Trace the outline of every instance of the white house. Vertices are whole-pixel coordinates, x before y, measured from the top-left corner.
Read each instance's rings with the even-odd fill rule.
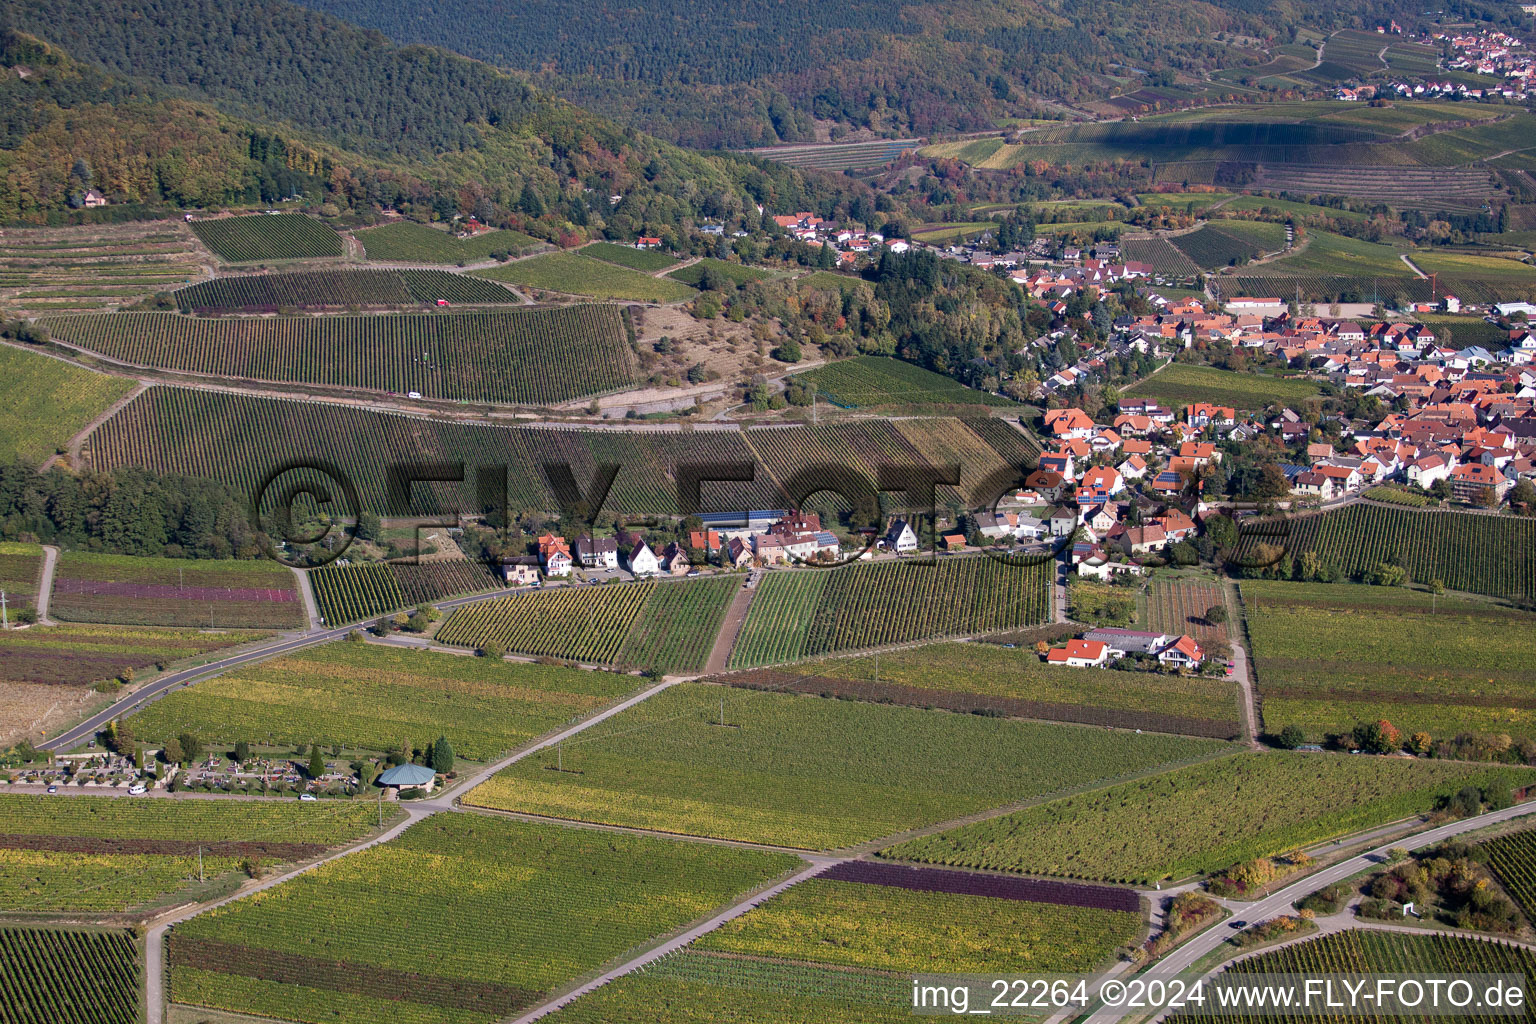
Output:
[[[582,535],[573,543],[577,561],[586,569],[610,569],[617,568],[619,563],[617,539],[610,537],[594,538],[590,535]]]
[[[900,554],[911,553],[918,549],[918,540],[917,536],[909,523],[902,519],[896,519],[891,524],[884,538],[886,549]]]
[[[639,540],[630,551],[627,559],[630,572],[636,576],[657,575],[660,571],[659,559],[644,540]]]

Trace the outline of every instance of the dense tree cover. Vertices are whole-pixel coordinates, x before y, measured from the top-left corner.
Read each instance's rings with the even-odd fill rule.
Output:
[[[775,210],[817,209],[873,193],[846,178],[730,157],[687,152],[588,113],[484,64],[428,47],[397,47],[380,36],[278,0],[172,3],[157,0],[0,0],[7,65],[27,69],[1,84],[0,217],[29,218],[64,208],[83,187],[97,186],[115,201],[198,205],[266,201],[301,193],[315,207],[359,211],[390,206],[424,218],[471,214],[555,241],[589,235],[631,238],[702,219],[757,223],[759,203]]]
[[[41,541],[76,548],[131,555],[208,558],[256,557],[262,552],[258,535],[251,529],[245,505],[224,484],[176,475],[163,476],[133,467],[109,473],[71,474],[57,469],[42,473],[22,464],[0,465],[0,539]]]
[[[535,0],[510,11],[496,0],[429,0],[404,4],[373,0],[308,0],[308,5],[387,34],[399,42],[435,44],[503,66],[534,72],[535,80],[574,101],[669,139],[695,146],[746,146],[812,139],[815,119],[895,134],[991,128],[999,117],[1038,113],[1041,100],[1082,100],[1116,93],[1128,67],[1165,75],[1262,62],[1254,53],[1237,48],[1233,35],[1271,38],[1302,20],[1329,25],[1342,17],[1339,6],[1299,10],[1278,0],[1217,0],[1160,5],[1117,0],[1095,5],[1052,0],[1037,4],[932,0],[752,0],[718,6],[665,0],[625,6],[586,0]]]

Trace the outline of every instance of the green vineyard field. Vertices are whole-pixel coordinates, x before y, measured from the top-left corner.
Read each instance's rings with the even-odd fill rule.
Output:
[[[1425,583],[1437,578],[1451,589],[1511,598],[1536,598],[1536,520],[1455,512],[1424,511],[1357,504],[1320,514],[1245,524],[1233,561],[1239,565],[1259,565],[1287,551],[1293,558],[1312,550],[1342,575],[1353,576],[1384,562],[1402,565],[1414,581]]]
[[[441,300],[456,304],[516,304],[521,301],[512,291],[488,281],[440,270],[331,270],[221,277],[177,290],[173,296],[182,312],[219,313],[244,312],[271,313],[283,310],[326,310],[433,305]]]
[[[520,232],[509,230],[495,230],[461,239],[444,230],[412,222],[400,222],[353,232],[363,245],[368,260],[388,262],[454,264],[483,261],[495,254],[517,255],[543,244],[539,240]]]
[[[834,569],[770,573],[763,582],[730,659],[731,668],[747,668],[833,652],[905,643],[947,635],[964,635],[1014,629],[1049,619],[1048,591],[1051,563],[1014,567],[987,557],[947,557],[930,566],[897,561],[857,564]],[[806,575],[826,578],[818,584],[804,580]]]
[[[553,309],[499,312],[241,319],[202,319],[157,312],[48,318],[45,322],[54,338],[128,364],[225,377],[366,389],[457,401],[547,404],[622,388],[634,382],[637,368],[616,306],[580,305]]]
[[[0,348],[0,378],[6,384],[6,401],[0,407],[0,461],[21,461],[36,467],[52,455],[65,448],[73,435],[133,388],[133,381],[97,372],[40,354],[6,346]]]
[[[10,1024],[135,1024],[140,1018],[140,994],[142,970],[137,942],[131,932],[118,930],[0,926],[0,1019]]]
[[[301,214],[281,214],[232,217],[192,221],[191,228],[201,242],[224,262],[342,257],[345,253],[344,241],[334,230],[314,219]]]
[[[831,363],[800,375],[798,379],[808,382],[834,404],[852,408],[865,407],[919,405],[959,405],[1016,406],[1014,402],[1004,397],[966,387],[951,379],[896,359],[876,356],[860,356],[852,359]]]
[[[1528,828],[1497,837],[1481,844],[1487,855],[1488,863],[1528,919],[1536,919],[1536,830]]]
[[[332,564],[310,571],[309,576],[320,614],[328,625],[336,625],[360,621],[418,605],[457,596],[501,589],[504,585],[499,575],[481,562],[457,559],[441,561],[362,563],[343,566]]]

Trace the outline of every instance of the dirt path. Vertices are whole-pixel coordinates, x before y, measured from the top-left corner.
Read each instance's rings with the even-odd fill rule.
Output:
[[[323,628],[323,624],[321,620],[308,573],[296,568],[290,567],[297,580],[297,588],[306,611],[309,631],[317,631]]]
[[[52,587],[59,550],[56,546],[45,545],[43,562],[35,605],[39,624],[49,626],[56,625],[48,615]]]
[[[739,917],[802,881],[812,878],[848,858],[807,857],[809,864],[788,878],[766,889],[739,900],[708,919],[554,999],[543,1003],[514,1020],[511,1024],[530,1024],[614,980],[641,968],[688,945],[700,937]]]
[[[1399,258],[1419,279],[1428,279],[1428,275],[1412,262],[1407,254],[1400,254]]]
[[[736,593],[728,610],[705,665],[705,674],[716,674],[726,669],[730,654],[740,633],[757,589],[743,586]]]

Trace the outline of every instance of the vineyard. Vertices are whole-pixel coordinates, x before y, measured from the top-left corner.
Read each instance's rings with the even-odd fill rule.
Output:
[[[1191,258],[1165,238],[1155,237],[1151,238],[1123,238],[1119,244],[1126,260],[1144,263],[1152,266],[1154,275],[1170,279],[1182,280],[1196,276],[1201,269]]]
[[[299,458],[332,462],[356,484],[364,509],[388,513],[387,465],[462,462],[467,466],[465,484],[418,485],[415,490],[425,504],[411,515],[482,508],[476,466],[507,466],[507,499],[512,508],[550,509],[557,506],[541,471],[546,463],[568,463],[577,481],[590,481],[600,463],[621,466],[604,510],[636,514],[678,515],[677,469],[680,464],[758,463],[753,482],[705,484],[703,512],[787,507],[779,482],[796,478],[825,480],[825,466],[845,467],[873,485],[883,465],[952,465],[969,452],[962,474],[975,491],[966,498],[987,505],[1000,496],[981,484],[1001,475],[1013,481],[1037,451],[1028,437],[1009,425],[990,420],[907,420],[902,430],[886,419],[834,426],[733,430],[582,430],[489,426],[430,420],[339,406],[158,386],[145,392],[90,436],[91,459],[97,469],[128,465],[215,479],[254,496],[268,472]]]
[[[1315,584],[1246,580],[1241,583],[1265,727],[1272,733],[1294,724],[1311,740],[1349,731],[1356,722],[1387,718],[1407,735],[1422,731],[1439,741],[1465,732],[1536,738],[1528,724],[1536,707],[1536,679],[1529,670],[1527,636],[1536,631],[1536,616],[1476,601],[1404,590],[1344,584]]]
[[[1171,240],[1173,245],[1185,254],[1197,267],[1207,270],[1244,263],[1265,253],[1279,251],[1284,245],[1284,231],[1282,225],[1257,222],[1224,222],[1220,227],[1208,224],[1191,233],[1178,236]],[[1254,232],[1255,228],[1274,229]]]
[[[766,280],[775,276],[774,272],[763,268],[725,261],[711,257],[704,257],[696,262],[669,272],[666,276],[693,287],[698,287],[704,277],[706,269],[735,284],[741,286],[757,281]]]
[[[927,565],[900,562],[857,564],[834,569],[770,573],[765,577],[731,656],[731,668],[746,668],[833,652],[905,643],[947,635],[965,635],[1018,628],[1048,620],[1050,563],[1019,567],[983,557],[952,557]],[[827,578],[821,584],[807,583],[796,578],[810,573]]]
[[[66,446],[73,435],[131,390],[135,382],[78,367],[54,358],[5,345],[0,346],[0,379],[6,383],[6,401],[0,407],[0,464],[18,460],[35,467]]]
[[[240,802],[237,807],[221,801],[132,800],[110,797],[80,796],[62,800],[39,795],[0,795],[0,911],[122,912],[197,885],[199,849],[209,881],[238,868],[241,859],[298,860],[365,834],[374,824],[378,812],[365,804],[321,806],[294,802]]]
[[[491,1024],[539,1001],[549,992],[654,936],[669,932],[799,864],[794,857],[634,836],[610,835],[466,815],[436,815],[386,844],[333,861],[256,899],[235,902],[178,925],[168,940],[172,1002],[314,1024],[335,1022],[338,1003],[347,1007],[346,1021],[395,1021],[404,1024]],[[418,943],[401,941],[428,920],[435,922],[431,958],[424,963]]]
[[[190,731],[213,742],[246,741],[271,745],[314,742],[375,751],[391,750],[406,736],[420,746],[447,735],[458,757],[479,760],[491,758],[631,692],[637,682],[632,676],[532,664],[499,662],[368,644],[338,643],[242,668],[177,691],[143,708],[129,720],[135,735],[154,742]]]
[[[1500,881],[1528,919],[1536,919],[1536,831],[1527,828],[1485,841],[1481,845],[1487,856],[1487,863],[1496,873]]]
[[[44,552],[40,545],[11,542],[0,542],[0,590],[6,594],[11,616],[15,615],[24,608],[35,606],[43,563]]]
[[[696,581],[559,587],[543,592],[523,592],[461,608],[437,631],[438,642],[474,647],[495,643],[510,652],[665,671],[691,671],[703,666],[739,582],[732,578],[715,578]]]
[[[756,156],[792,166],[834,171],[877,168],[893,162],[905,151],[916,149],[921,139],[898,139],[870,142],[810,144],[763,147],[748,151]]]
[[[1102,669],[1081,669],[1068,674],[1042,663],[1026,641],[1014,649],[986,643],[942,643],[889,652],[878,657],[830,658],[789,670],[749,670],[720,677],[718,681],[732,685],[958,711],[1230,739],[1239,735],[1236,686],[1226,679],[1138,674]],[[1057,629],[1041,636],[1060,636]]]
[[[367,619],[399,610],[407,603],[390,566],[383,563],[369,563],[340,566],[333,563],[307,572],[308,578],[322,622],[332,626]]]
[[[581,255],[651,274],[675,265],[677,261],[674,257],[664,251],[640,249],[608,242],[595,242],[579,250]]]
[[[203,244],[223,261],[231,263],[290,259],[337,258],[345,255],[345,245],[338,233],[317,220],[301,214],[241,216],[191,221],[191,229]]]
[[[1105,731],[695,684],[674,686],[592,728],[558,750],[544,750],[511,766],[465,796],[466,803],[517,812],[812,849],[837,848],[994,807],[1205,754],[1221,747],[1212,741]]]
[[[1393,485],[1384,485],[1367,489],[1361,495],[1369,500],[1413,508],[1422,508],[1439,505],[1439,499]]]
[[[1341,974],[1353,976],[1387,974],[1420,978],[1483,974],[1511,974],[1528,978],[1536,969],[1536,951],[1515,944],[1487,941],[1469,936],[1438,934],[1418,935],[1350,928],[1232,963],[1223,973],[1239,975],[1268,974],[1302,975],[1312,977]],[[1276,1024],[1280,1021],[1320,1024],[1326,1021],[1382,1019],[1408,1020],[1412,1018],[1386,1013],[1347,1017],[1334,1013],[1288,1013],[1283,1016],[1244,1015],[1255,1024]],[[1182,1011],[1167,1018],[1173,1024],[1211,1024],[1231,1019],[1218,1013]],[[1466,1013],[1457,1015],[1469,1024],[1492,1024],[1510,1017],[1496,1013]]]
[[[142,974],[138,945],[132,933],[125,930],[95,930],[14,926],[0,926],[0,1019],[10,1024],[135,1024],[140,1018],[140,994]]]
[[[1344,835],[1433,809],[1438,799],[1462,787],[1504,781],[1523,787],[1536,778],[1530,769],[1484,768],[1463,763],[1272,752],[1239,754],[1064,799],[890,847],[881,856],[916,862],[1147,885],[1165,879],[1180,879]]]
[[[1150,398],[1176,409],[1193,402],[1206,402],[1230,406],[1238,410],[1261,410],[1272,404],[1301,402],[1319,394],[1319,385],[1304,379],[1286,379],[1258,373],[1240,373],[1213,367],[1182,363],[1169,363],[1151,375],[1133,384],[1126,391],[1136,397]]]
[[[545,482],[541,466],[551,462],[568,462],[577,481],[591,481],[597,464],[615,464],[622,467],[604,509],[645,514],[677,514],[675,466],[685,460],[709,464],[756,461],[742,431],[676,432],[571,430],[470,425],[305,402],[261,399],[189,389],[152,387],[91,436],[96,467],[141,466],[220,480],[246,494],[256,494],[267,473],[295,458],[332,461],[355,482],[365,509],[388,512],[386,467],[392,464],[463,462],[467,468],[465,485],[417,485],[415,492],[425,504],[411,514],[480,509],[476,466],[507,466],[507,500],[512,508],[551,509],[557,505]],[[785,507],[771,477],[759,467],[755,482],[739,484],[709,483],[702,489],[706,512]]]
[[[1131,910],[1108,910],[839,879],[835,869],[791,888],[698,940],[689,948],[758,960],[789,961],[875,971],[952,973],[1090,971],[1109,963],[1117,947],[1135,943],[1144,927],[1133,893]]]
[[[1287,300],[1300,296],[1302,302],[1377,302],[1390,308],[1402,308],[1414,302],[1427,302],[1431,300],[1430,282],[1414,277],[1313,274],[1307,275],[1277,273],[1261,276],[1238,276],[1221,280],[1233,282],[1226,290],[1232,294],[1274,296]]]
[[[679,302],[694,297],[698,292],[683,284],[665,277],[654,277],[627,267],[571,252],[557,252],[533,257],[475,273],[478,277],[541,290],[604,299],[661,303]]]
[[[50,610],[51,616],[65,621],[135,625],[281,629],[303,627],[305,618],[293,574],[287,567],[268,561],[211,561],[153,558],[65,552],[58,561]]]
[[[92,684],[120,676],[128,668],[140,673],[160,662],[170,663],[265,638],[268,634],[257,632],[217,632],[112,626],[35,626],[23,631],[0,631],[0,682],[75,685]]]
[[[1146,629],[1174,635],[1187,634],[1202,642],[1210,640],[1225,642],[1229,638],[1227,624],[1208,621],[1205,617],[1207,610],[1214,606],[1226,607],[1225,588],[1221,583],[1177,580],[1159,578],[1150,583],[1146,595],[1147,616]]]
[[[363,244],[367,259],[374,261],[413,263],[459,264],[483,261],[495,254],[518,255],[544,244],[530,236],[513,230],[493,230],[467,238],[458,238],[447,231],[412,222],[399,222],[353,232],[355,237]]]
[[[1343,575],[1355,576],[1383,562],[1403,565],[1412,580],[1426,583],[1438,577],[1449,589],[1526,599],[1536,597],[1536,520],[1453,512],[1422,511],[1358,504],[1319,514],[1245,524],[1233,561],[1239,565],[1256,565],[1266,561],[1269,552],[1287,551],[1293,559],[1310,550]]]
[[[401,394],[416,391],[430,398],[457,401],[548,404],[629,386],[636,378],[636,364],[615,306],[584,305],[529,311],[239,319],[202,319],[155,312],[49,318],[44,321],[54,338],[128,364],[223,377],[365,389]]]
[[[183,225],[161,221],[108,225],[89,225],[40,229],[6,229],[0,241],[0,305],[14,312],[35,315],[51,312],[114,309],[203,276],[195,251],[195,240]]]
[[[180,310],[202,314],[249,313],[275,313],[286,310],[336,310],[354,308],[388,308],[416,305],[433,305],[441,299],[454,304],[517,304],[520,300],[514,293],[490,282],[441,270],[334,270],[230,276],[194,284],[173,293]]]
[[[990,393],[969,388],[951,379],[894,358],[875,356],[859,356],[852,359],[831,363],[799,375],[799,379],[812,385],[830,402],[844,408],[894,406],[955,405],[1015,406],[1011,400]]]

